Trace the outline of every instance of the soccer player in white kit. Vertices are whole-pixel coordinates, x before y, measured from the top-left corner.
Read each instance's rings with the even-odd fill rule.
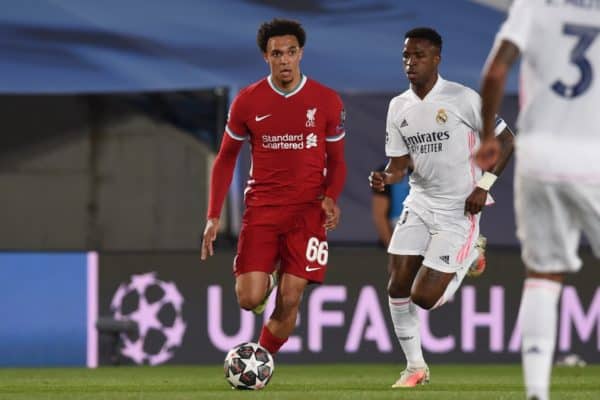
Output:
[[[565,273],[578,271],[582,265],[577,253],[581,231],[585,232],[596,256],[600,256],[600,164],[597,159],[600,145],[600,1],[530,0],[516,0],[510,10],[508,18],[499,31],[484,72],[482,87],[482,116],[484,127],[484,149],[478,158],[483,165],[493,160],[496,144],[493,135],[494,116],[502,99],[506,77],[513,63],[522,54],[520,90],[522,108],[518,120],[519,135],[516,144],[515,204],[517,222],[517,234],[522,244],[522,257],[527,269],[521,302],[520,315],[522,334],[522,362],[528,399],[548,400],[552,360],[555,346],[557,325],[557,305]]]
[[[406,33],[403,52],[403,63],[411,88],[392,99],[389,106],[387,119],[386,154],[390,159],[384,171],[371,173],[369,178],[373,189],[383,190],[384,185],[397,182],[402,179],[411,160],[414,166],[410,179],[410,192],[404,203],[404,210],[395,228],[388,249],[390,256],[388,291],[390,312],[396,334],[407,361],[407,366],[393,387],[410,387],[429,382],[429,370],[422,353],[416,304],[425,309],[432,309],[445,303],[456,291],[478,254],[475,244],[478,237],[480,212],[486,203],[488,192],[495,179],[502,171],[512,152],[513,135],[501,118],[497,120],[495,130],[503,147],[499,160],[492,169],[484,174],[476,165],[474,158],[480,142],[479,133],[481,129],[480,98],[476,92],[460,84],[445,80],[437,73],[441,58],[442,38],[431,28],[416,28]]]

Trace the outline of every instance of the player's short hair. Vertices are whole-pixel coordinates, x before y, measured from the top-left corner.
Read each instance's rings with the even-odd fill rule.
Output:
[[[430,41],[434,46],[438,48],[441,54],[442,46],[442,38],[440,34],[432,28],[426,27],[420,27],[409,30],[405,35],[405,39],[412,38],[424,39]]]
[[[257,34],[257,44],[263,53],[267,51],[267,44],[269,39],[275,36],[294,35],[298,41],[300,48],[303,48],[306,40],[306,34],[300,23],[294,20],[286,19],[280,19],[276,18],[271,21],[262,23]]]

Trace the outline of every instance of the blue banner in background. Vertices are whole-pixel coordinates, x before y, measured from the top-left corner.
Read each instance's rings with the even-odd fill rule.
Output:
[[[302,70],[309,76],[337,90],[370,91],[402,91],[408,84],[402,72],[401,55],[405,31],[418,26],[433,26],[444,37],[444,52],[441,72],[447,78],[474,87],[478,86],[482,68],[498,28],[505,17],[505,13],[465,0],[421,0],[417,1],[373,0],[336,1],[328,0],[298,1],[242,0],[177,0],[167,2],[160,0],[101,1],[60,0],[56,1],[15,1],[3,7],[0,17],[0,74],[5,78],[0,81],[0,93],[91,93],[174,90],[222,87],[242,88],[269,73],[255,42],[257,29],[262,22],[277,17],[294,18],[302,22],[308,33]],[[516,90],[517,76],[515,68],[509,80],[509,91]]]
[[[86,366],[87,267],[87,253],[0,253],[0,334],[0,366],[47,366],[51,365],[72,366]]]

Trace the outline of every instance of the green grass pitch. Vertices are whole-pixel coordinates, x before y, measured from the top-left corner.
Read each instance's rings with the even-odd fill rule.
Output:
[[[52,400],[56,399],[99,400],[114,400],[129,399],[133,400],[234,399],[298,399],[307,400],[330,399],[392,399],[396,400],[507,399],[524,399],[520,365],[474,365],[470,364],[440,365],[430,364],[432,383],[412,389],[391,389],[391,385],[397,377],[401,366],[388,364],[352,364],[277,365],[273,379],[264,390],[255,392],[232,390],[224,378],[221,366],[106,367],[90,370],[81,368],[0,369],[0,400]],[[600,364],[581,368],[554,368],[552,392],[552,399],[600,399]]]

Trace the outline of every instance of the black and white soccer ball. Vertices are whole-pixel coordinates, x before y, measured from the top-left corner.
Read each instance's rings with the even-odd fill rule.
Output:
[[[233,388],[245,390],[259,390],[265,387],[272,377],[274,370],[274,363],[272,355],[264,348],[257,343],[247,342],[236,346],[228,352],[224,362],[224,368],[225,378]]]

